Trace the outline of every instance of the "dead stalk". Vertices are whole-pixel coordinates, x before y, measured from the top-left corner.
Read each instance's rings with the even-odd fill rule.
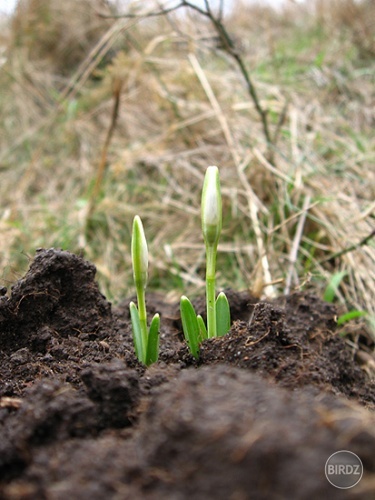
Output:
[[[108,151],[118,119],[119,114],[121,90],[123,82],[122,78],[116,77],[113,83],[113,104],[111,121],[107,133],[102,150],[100,161],[97,171],[95,183],[89,199],[86,220],[86,228],[87,230],[87,225],[95,209],[107,168],[107,161]]]

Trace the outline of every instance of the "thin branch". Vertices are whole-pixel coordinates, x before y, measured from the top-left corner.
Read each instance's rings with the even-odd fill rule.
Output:
[[[287,99],[279,116],[278,122],[275,130],[273,136],[273,143],[275,146],[278,140],[281,129],[284,124],[286,119],[289,102]]]
[[[181,5],[182,6],[190,8],[209,18],[210,16],[209,12],[206,10],[202,9],[196,5],[189,2],[185,0],[182,0]]]
[[[204,0],[204,2],[206,10],[211,17],[212,13],[209,1],[208,0]]]
[[[219,7],[219,12],[218,17],[220,21],[222,21],[224,13],[224,0],[220,0]]]
[[[357,243],[350,246],[342,250],[329,255],[319,261],[318,260],[318,264],[321,264],[331,260],[339,258],[346,254],[356,250],[363,246],[367,245],[370,240],[374,237],[375,237],[375,229],[373,229],[371,233],[366,236],[361,240]]]
[[[219,36],[221,43],[221,48],[231,57],[235,60],[245,81],[248,92],[252,99],[255,107],[261,120],[264,135],[267,143],[268,151],[268,161],[273,164],[274,164],[273,142],[269,128],[268,119],[268,111],[263,108],[258,97],[257,92],[244,62],[238,52],[232,39],[226,29],[220,17],[216,18],[211,11],[208,0],[205,0],[206,11],[196,6],[185,0],[182,0],[183,5],[194,9],[209,18]]]
[[[97,12],[98,17],[105,19],[109,19],[130,18],[151,17],[155,17],[167,14],[172,12],[178,9],[184,5],[184,1],[180,1],[182,2],[170,8],[164,8],[159,11],[154,12],[150,11],[144,14],[140,13],[116,14],[106,14],[99,12]]]
[[[124,81],[118,77],[114,79],[113,88],[113,104],[111,122],[109,127],[107,133],[103,147],[100,162],[98,166],[96,180],[89,200],[86,221],[87,224],[95,209],[97,201],[107,168],[107,161],[108,151],[117,122],[119,114],[121,90]]]
[[[267,158],[270,163],[274,165],[274,147],[279,131],[276,129],[274,138],[272,138],[269,126],[268,115],[268,110],[263,108],[259,98],[254,84],[243,60],[239,54],[232,39],[224,25],[222,19],[222,4],[220,4],[219,14],[216,18],[210,6],[209,0],[204,0],[205,10],[187,0],[181,0],[181,2],[170,8],[162,8],[155,12],[151,12],[143,14],[123,14],[116,16],[105,16],[98,14],[102,17],[126,17],[130,18],[149,17],[154,17],[168,14],[182,7],[187,7],[208,18],[213,25],[219,37],[221,44],[220,48],[226,52],[236,63],[244,79],[249,94],[254,104],[256,110],[260,118],[268,150]],[[285,117],[281,116],[278,127],[281,127]]]
[[[299,219],[295,235],[289,257],[289,266],[287,275],[285,283],[284,296],[289,294],[294,274],[296,275],[295,265],[297,261],[299,247],[302,236],[306,218],[310,203],[310,197],[308,194],[305,199],[303,204],[301,217]]]

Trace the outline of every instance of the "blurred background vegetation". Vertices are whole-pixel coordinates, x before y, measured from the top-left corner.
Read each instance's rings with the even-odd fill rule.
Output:
[[[247,289],[260,296],[273,296],[298,289],[311,290],[321,295],[334,275],[343,272],[336,298],[348,307],[375,313],[375,247],[374,243],[375,139],[375,3],[370,0],[313,0],[300,4],[288,0],[281,9],[238,2],[224,17],[206,1],[200,10],[183,7],[155,16],[173,3],[128,1],[118,4],[97,0],[19,0],[13,16],[1,19],[0,52],[0,286],[9,286],[24,274],[37,247],[57,247],[81,254],[96,265],[102,293],[115,302],[134,293],[130,255],[130,234],[133,216],[138,213],[143,221],[150,248],[150,288],[164,293],[167,300],[177,300],[182,292],[191,295],[201,293],[204,286],[204,250],[200,227],[200,195],[205,168],[212,164],[220,167],[224,209],[223,231],[218,256],[218,283],[222,288]],[[255,101],[245,81],[247,73],[256,92]],[[231,43],[227,47],[219,29],[223,27]],[[265,136],[264,119],[270,132]]]

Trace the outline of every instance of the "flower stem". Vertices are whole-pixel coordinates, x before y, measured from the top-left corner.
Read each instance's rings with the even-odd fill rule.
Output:
[[[142,341],[142,362],[145,362],[147,354],[148,335],[147,322],[146,304],[145,299],[145,290],[140,288],[137,291],[137,299],[139,316],[141,333]]]
[[[216,261],[217,245],[206,245],[206,295],[207,317],[207,330],[208,338],[216,337],[216,317],[215,294],[215,275]]]

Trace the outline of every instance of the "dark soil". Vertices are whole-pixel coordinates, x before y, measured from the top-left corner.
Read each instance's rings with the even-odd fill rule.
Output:
[[[192,358],[182,340],[178,306],[164,303],[160,296],[148,295],[148,313],[161,313],[161,361],[147,369],[139,364],[134,356],[127,302],[114,309],[98,289],[93,265],[67,251],[39,250],[25,277],[15,284],[9,296],[3,291],[0,301],[0,499],[70,499],[226,499],[375,499],[375,384],[367,372],[357,364],[353,352],[337,331],[335,307],[307,294],[298,293],[271,303],[257,301],[247,293],[228,292],[234,322],[228,336],[203,342],[199,362]],[[363,461],[364,475],[359,484],[350,490],[335,489],[325,478],[324,467],[330,454],[343,449],[356,453]],[[195,307],[204,314],[204,303],[198,301]]]

